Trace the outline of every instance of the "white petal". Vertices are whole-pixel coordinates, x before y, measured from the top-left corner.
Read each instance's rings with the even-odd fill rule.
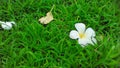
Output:
[[[88,46],[86,45],[90,44],[94,45],[95,42],[96,44],[96,39],[94,38],[91,39],[93,40],[89,39],[85,38],[87,39],[80,39],[79,37],[78,42],[82,47]],[[93,44],[93,42],[94,42],[94,43]]]
[[[92,28],[88,28],[85,32],[86,37],[88,38],[95,37],[95,32]]]
[[[12,24],[9,22],[5,22],[7,23],[3,23],[1,26],[2,28],[6,30],[10,30],[12,28]]]
[[[88,43],[88,39],[80,39],[79,37],[78,42],[82,47],[83,47],[87,45]]]
[[[70,33],[70,35],[69,35],[71,39],[75,39],[79,38],[79,34],[76,30],[72,30]]]
[[[85,24],[81,23],[76,23],[75,26],[78,32],[80,33],[84,33],[85,31]]]
[[[10,22],[6,22],[6,25],[10,27],[12,27],[12,23]]]
[[[96,39],[93,37],[87,40],[89,41],[86,43],[91,44],[93,45],[97,43]]]
[[[88,44],[90,44],[94,45],[93,41],[90,39],[88,40]]]
[[[94,43],[96,44],[97,42],[97,40],[93,37],[91,38]]]

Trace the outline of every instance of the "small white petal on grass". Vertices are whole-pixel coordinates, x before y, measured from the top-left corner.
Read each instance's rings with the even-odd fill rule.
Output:
[[[49,23],[53,20],[53,16],[51,12],[48,12],[45,17],[42,17],[39,19],[40,23],[44,24],[48,24]]]
[[[78,39],[78,43],[83,47],[87,45],[88,44],[88,40],[86,39]]]
[[[79,38],[79,34],[76,30],[72,30],[70,33],[70,37],[71,39],[75,39]]]
[[[10,30],[12,28],[12,24],[8,22],[5,23],[1,25],[3,29],[8,30]]]
[[[77,23],[76,22],[75,27],[79,33],[84,33],[85,29],[85,24],[81,23]]]
[[[95,37],[95,31],[91,28],[87,28],[85,32],[86,37],[88,38]]]
[[[94,43],[96,44],[97,42],[97,40],[93,37],[91,38]]]
[[[0,23],[2,28],[5,30],[10,30],[12,27],[14,23],[15,26],[15,22],[11,21],[13,22],[4,22]]]

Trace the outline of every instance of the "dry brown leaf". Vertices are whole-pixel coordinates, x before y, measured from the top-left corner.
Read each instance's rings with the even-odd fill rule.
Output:
[[[51,12],[51,11],[47,13],[45,17],[42,17],[39,19],[40,23],[44,24],[48,24],[49,23],[53,20],[53,16]]]

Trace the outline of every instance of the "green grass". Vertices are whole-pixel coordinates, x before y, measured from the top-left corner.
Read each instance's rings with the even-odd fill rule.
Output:
[[[0,68],[48,68],[46,67],[53,68],[97,68],[95,67],[102,68],[116,68],[120,67],[120,28],[119,13],[120,13],[118,5],[112,0],[0,0],[0,20],[3,21],[15,21],[17,25],[16,27],[9,31],[0,29]],[[88,27],[92,27],[96,32],[97,44],[93,46],[91,45],[87,46],[83,48],[78,44],[77,40],[73,40],[69,38],[69,32],[74,29],[75,29],[74,24],[78,22],[82,22],[85,23]],[[38,22],[38,19],[43,16],[50,10],[53,5],[55,5],[55,6],[52,12],[54,17],[54,21],[53,21],[47,25],[43,25]]]

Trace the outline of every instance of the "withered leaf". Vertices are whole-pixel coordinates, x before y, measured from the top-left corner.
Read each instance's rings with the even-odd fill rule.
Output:
[[[48,24],[49,23],[53,20],[53,16],[51,12],[51,11],[47,13],[46,16],[42,17],[39,19],[40,23],[44,24]]]

